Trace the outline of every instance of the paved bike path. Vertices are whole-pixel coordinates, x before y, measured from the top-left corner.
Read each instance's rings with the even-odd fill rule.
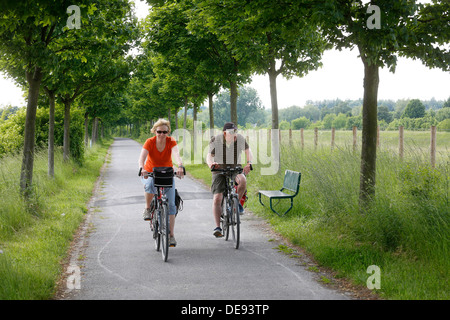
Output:
[[[71,284],[62,295],[62,299],[81,300],[111,299],[190,300],[222,300],[237,299],[241,300],[278,299],[284,300],[311,299],[350,299],[347,295],[324,286],[317,281],[317,274],[310,271],[298,260],[276,250],[277,242],[270,241],[273,237],[260,219],[248,213],[243,214],[241,222],[241,244],[238,250],[234,249],[232,243],[212,236],[214,226],[211,209],[212,197],[207,187],[188,177],[181,180],[176,179],[176,185],[184,202],[184,208],[176,218],[175,234],[178,244],[176,248],[170,248],[168,262],[163,262],[160,251],[156,253],[148,222],[143,222],[142,215],[144,204],[143,187],[137,176],[137,162],[142,146],[131,139],[116,139],[111,147],[111,158],[104,174],[86,223],[87,232],[79,241],[78,248],[74,249],[71,264],[80,269],[78,286]]]

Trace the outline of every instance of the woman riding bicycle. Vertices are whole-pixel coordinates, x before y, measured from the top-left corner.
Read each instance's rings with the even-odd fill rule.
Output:
[[[183,167],[176,140],[172,137],[168,136],[170,133],[170,122],[164,119],[159,119],[154,125],[151,131],[155,136],[146,140],[141,152],[139,159],[139,167],[142,168],[142,176],[141,180],[144,185],[146,204],[143,214],[144,220],[150,220],[152,213],[150,207],[153,198],[157,191],[152,177],[147,177],[148,173],[152,172],[154,167],[173,167],[172,157],[176,160],[178,167],[176,173],[179,178],[183,178]],[[169,245],[176,246],[176,241],[174,235],[174,230],[176,210],[175,201],[175,182],[174,180],[172,188],[165,188],[165,193],[169,201],[170,236]]]
[[[243,170],[243,174],[238,174],[233,177],[238,185],[237,190],[239,201],[244,194],[246,189],[246,179],[244,174],[248,174],[251,169],[252,154],[248,144],[243,136],[237,133],[237,128],[234,123],[229,122],[224,125],[222,134],[212,137],[209,146],[209,150],[206,161],[208,165],[211,169],[216,168],[222,168],[226,166],[240,166],[240,157],[243,150],[245,152],[247,163]],[[226,188],[226,176],[213,172],[212,179],[211,190],[213,194],[213,204],[212,206],[216,227],[213,234],[217,237],[223,236],[220,226],[221,207],[223,194]]]

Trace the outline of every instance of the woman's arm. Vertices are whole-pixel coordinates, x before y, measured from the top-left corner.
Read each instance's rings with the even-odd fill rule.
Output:
[[[149,151],[143,148],[142,148],[140,156],[138,162],[139,168],[143,168],[147,157],[149,153]],[[147,172],[143,169],[142,172],[142,173]]]
[[[177,170],[177,174],[180,178],[183,177],[184,173],[184,168],[182,162],[182,160],[180,156],[178,147],[176,144],[172,149],[172,157],[175,161],[177,164],[178,168]]]

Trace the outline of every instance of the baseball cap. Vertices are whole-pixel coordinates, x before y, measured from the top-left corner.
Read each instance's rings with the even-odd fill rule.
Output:
[[[227,124],[226,122],[223,128],[223,132],[224,131],[232,129],[236,130],[238,129],[236,125],[235,124],[231,122],[227,122]]]

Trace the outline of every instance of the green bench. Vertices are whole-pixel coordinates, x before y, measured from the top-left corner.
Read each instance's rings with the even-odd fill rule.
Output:
[[[293,198],[298,194],[301,177],[301,173],[289,170],[286,170],[285,173],[283,185],[280,190],[259,190],[259,202],[264,206],[265,206],[261,200],[261,194],[269,198],[270,208],[273,212],[280,216],[280,215],[284,215],[292,209],[293,205]],[[273,199],[278,199],[278,201],[281,199],[290,199],[291,203],[290,207],[285,212],[281,214],[274,209],[272,202]],[[285,190],[289,190],[291,193],[282,192]]]

